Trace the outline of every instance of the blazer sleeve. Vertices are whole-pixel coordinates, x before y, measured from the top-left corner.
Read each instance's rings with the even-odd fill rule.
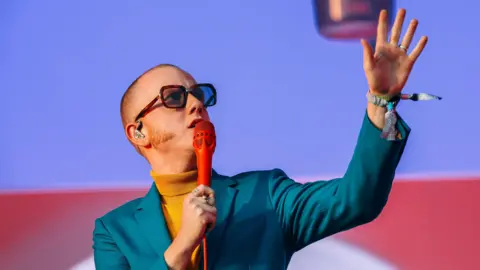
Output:
[[[93,234],[93,240],[94,258],[95,266],[96,270],[124,270],[131,269],[124,255],[120,251],[112,238],[110,233],[105,226],[101,219],[97,219],[95,222],[95,228]]]
[[[288,243],[294,252],[314,242],[331,235],[374,220],[381,212],[387,201],[394,177],[396,168],[403,153],[410,130],[406,123],[399,117],[397,124],[402,139],[394,141],[387,141],[380,137],[381,131],[372,124],[366,114],[363,123],[352,158],[345,174],[342,178],[334,179],[327,181],[318,181],[302,184],[291,179],[282,171],[278,169],[272,170],[269,178],[269,195]]]

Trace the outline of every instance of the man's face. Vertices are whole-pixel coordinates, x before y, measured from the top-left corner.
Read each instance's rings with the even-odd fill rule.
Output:
[[[185,108],[181,108],[173,109],[164,107],[160,100],[140,119],[143,123],[143,127],[141,131],[145,136],[143,146],[153,148],[162,152],[181,151],[193,152],[194,149],[192,144],[194,129],[191,125],[192,121],[200,118],[206,120],[210,120],[207,112],[202,102],[195,98],[192,94],[188,94],[188,96]],[[138,113],[159,94],[160,89],[164,86],[169,85],[181,85],[188,88],[197,83],[191,76],[183,71],[176,68],[167,66],[159,68],[150,72],[140,79],[138,83],[139,91],[134,104],[135,112]]]

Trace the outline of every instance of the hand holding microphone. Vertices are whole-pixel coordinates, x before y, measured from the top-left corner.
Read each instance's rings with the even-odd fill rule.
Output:
[[[214,227],[216,220],[217,210],[215,206],[215,197],[214,192],[210,187],[203,185],[199,185],[193,192],[187,195],[184,201],[181,227],[178,236],[188,247],[193,249],[198,246],[205,235],[206,231]]]

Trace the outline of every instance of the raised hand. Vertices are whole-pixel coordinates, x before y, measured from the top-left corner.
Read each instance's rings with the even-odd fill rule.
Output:
[[[367,40],[361,40],[364,51],[364,69],[368,83],[370,92],[375,95],[396,95],[400,93],[405,85],[412,69],[416,61],[422,52],[426,45],[428,40],[427,36],[422,36],[419,42],[409,55],[407,53],[418,25],[418,20],[414,19],[410,22],[409,26],[401,42],[399,42],[406,12],[406,9],[399,9],[391,31],[390,41],[388,41],[388,18],[386,10],[382,10],[379,16],[375,53]]]

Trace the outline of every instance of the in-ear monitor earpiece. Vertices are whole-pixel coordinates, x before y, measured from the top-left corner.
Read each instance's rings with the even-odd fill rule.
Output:
[[[141,132],[142,126],[143,128],[143,123],[139,120],[137,120],[137,126],[134,133],[134,137],[137,139],[142,139],[146,136]]]

